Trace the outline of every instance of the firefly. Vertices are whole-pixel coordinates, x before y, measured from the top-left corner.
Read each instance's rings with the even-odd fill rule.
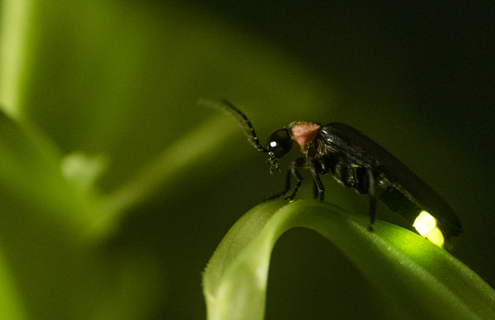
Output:
[[[330,173],[342,186],[354,189],[357,193],[369,196],[369,213],[370,221],[369,230],[373,231],[378,200],[380,200],[393,211],[400,214],[416,228],[420,234],[439,246],[449,250],[453,249],[452,238],[458,236],[462,231],[461,223],[456,213],[437,192],[388,151],[364,134],[350,126],[340,123],[331,123],[324,125],[314,122],[298,121],[290,123],[287,127],[275,131],[269,135],[266,147],[261,145],[253,127],[247,116],[225,99],[220,103],[201,100],[201,103],[221,110],[234,118],[255,149],[268,155],[271,173],[280,172],[279,160],[294,147],[298,147],[303,155],[291,162],[287,171],[285,189],[280,193],[268,198],[273,199],[286,195],[291,189],[291,177],[295,178],[296,184],[293,190],[285,199],[290,202],[294,200],[303,180],[299,170],[309,170],[315,185],[315,197],[323,201],[325,197],[325,189],[319,177]]]

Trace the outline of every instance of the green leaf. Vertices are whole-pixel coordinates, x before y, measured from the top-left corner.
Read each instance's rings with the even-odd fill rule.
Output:
[[[347,256],[377,288],[384,295],[383,305],[389,309],[389,319],[407,318],[414,319],[424,318],[439,319],[486,319],[495,317],[495,292],[476,274],[448,253],[413,232],[385,222],[377,221],[374,233],[367,230],[369,221],[365,217],[352,215],[335,206],[322,202],[302,200],[283,206],[283,202],[279,200],[262,204],[249,211],[234,225],[224,238],[213,255],[204,274],[204,291],[208,312],[208,319],[246,319],[255,320],[264,318],[267,279],[271,252],[278,238],[286,231],[295,227],[305,227],[317,231],[329,240]]]

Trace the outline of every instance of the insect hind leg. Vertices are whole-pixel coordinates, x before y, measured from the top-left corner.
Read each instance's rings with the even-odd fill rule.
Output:
[[[376,213],[377,205],[377,199],[375,193],[375,181],[372,170],[367,169],[368,179],[368,184],[369,206],[369,210],[370,224],[368,228],[369,232],[374,230],[374,225]]]

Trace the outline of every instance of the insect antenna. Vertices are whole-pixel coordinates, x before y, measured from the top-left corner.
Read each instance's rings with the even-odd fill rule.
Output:
[[[259,140],[251,123],[247,116],[243,113],[227,100],[222,99],[221,103],[216,102],[201,98],[198,100],[198,104],[201,105],[217,109],[232,117],[236,122],[248,139],[248,142],[255,147],[258,151],[263,152],[269,152],[259,142]]]

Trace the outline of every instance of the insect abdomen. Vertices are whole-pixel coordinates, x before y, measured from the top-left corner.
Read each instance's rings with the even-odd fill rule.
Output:
[[[390,209],[394,212],[398,213],[411,223],[413,223],[419,214],[423,209],[418,206],[413,202],[408,199],[405,195],[398,190],[392,187],[389,187],[385,189],[379,188],[377,193],[377,197]]]

